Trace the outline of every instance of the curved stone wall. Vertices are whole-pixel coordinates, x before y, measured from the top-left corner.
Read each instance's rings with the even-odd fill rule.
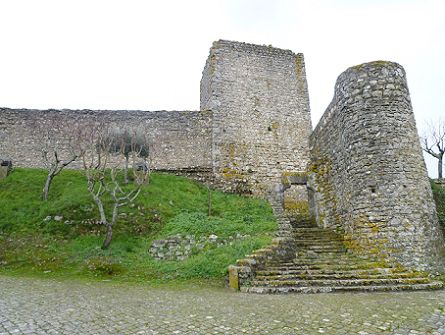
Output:
[[[421,149],[412,108],[404,69],[397,63],[378,61],[349,68],[337,79],[334,98],[310,138],[312,162],[310,184],[312,210],[319,225],[338,229],[344,233],[346,245],[353,251],[377,255],[391,262],[418,269],[430,269],[438,259],[438,255],[443,246],[443,237],[437,221],[433,198]]]

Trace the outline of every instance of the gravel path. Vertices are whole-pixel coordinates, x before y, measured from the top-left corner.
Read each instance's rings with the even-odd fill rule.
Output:
[[[222,289],[191,286],[178,288],[166,287],[151,287],[147,285],[128,285],[105,282],[62,281],[0,276],[0,334],[282,334],[438,334],[445,334],[445,291],[394,293],[290,295],[260,295],[237,293]]]

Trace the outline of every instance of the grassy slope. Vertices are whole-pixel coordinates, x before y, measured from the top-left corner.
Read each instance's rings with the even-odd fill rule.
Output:
[[[205,187],[184,178],[163,174],[153,174],[150,184],[143,189],[134,206],[121,209],[127,214],[121,215],[114,232],[114,236],[110,249],[105,251],[99,249],[105,233],[103,227],[87,222],[98,218],[98,214],[86,190],[86,183],[80,171],[67,170],[54,179],[48,203],[38,199],[45,180],[45,171],[33,169],[15,169],[9,177],[0,181],[0,273],[24,273],[38,275],[89,277],[94,276],[104,277],[112,274],[114,278],[140,280],[190,279],[195,278],[220,278],[224,276],[227,266],[252,251],[270,243],[272,233],[277,227],[269,205],[261,200],[213,191],[213,212],[211,217],[207,217],[207,191]],[[152,240],[179,233],[185,234],[231,236],[238,232],[252,236],[230,245],[203,251],[182,262],[159,262],[152,259],[147,252]],[[53,220],[55,215],[64,217],[61,221]],[[51,220],[45,221],[46,216],[52,216]]]

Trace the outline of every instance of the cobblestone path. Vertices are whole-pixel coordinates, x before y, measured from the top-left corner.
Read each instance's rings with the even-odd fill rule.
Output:
[[[445,291],[394,293],[379,293],[296,295],[260,295],[237,293],[222,289],[191,286],[186,288],[152,287],[145,285],[128,285],[105,282],[59,281],[54,280],[24,279],[0,276],[0,334],[321,334],[445,334]]]

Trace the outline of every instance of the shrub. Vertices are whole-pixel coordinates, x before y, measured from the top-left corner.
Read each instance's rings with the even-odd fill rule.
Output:
[[[86,260],[86,269],[90,272],[97,276],[110,276],[119,274],[123,272],[124,270],[123,266],[117,262],[116,262],[109,256],[96,256],[90,258]]]

